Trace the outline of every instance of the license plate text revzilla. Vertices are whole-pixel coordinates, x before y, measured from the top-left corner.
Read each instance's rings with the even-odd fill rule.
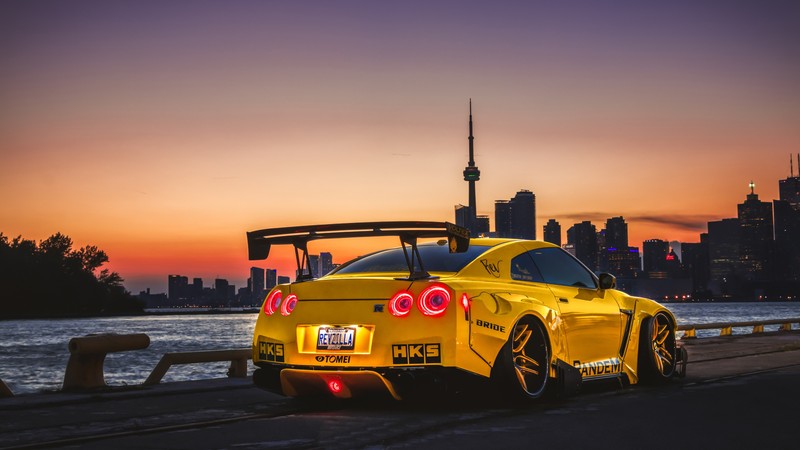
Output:
[[[318,333],[317,350],[354,350],[356,328],[352,327],[320,327]]]

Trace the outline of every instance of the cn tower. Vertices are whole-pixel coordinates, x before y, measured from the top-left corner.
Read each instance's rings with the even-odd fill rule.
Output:
[[[480,172],[475,164],[474,157],[474,141],[473,132],[472,111],[471,98],[469,104],[469,134],[468,138],[469,144],[469,157],[468,166],[463,170],[464,179],[469,185],[468,219],[466,225],[471,232],[475,231],[477,211],[476,210],[476,197],[475,182],[480,179]]]

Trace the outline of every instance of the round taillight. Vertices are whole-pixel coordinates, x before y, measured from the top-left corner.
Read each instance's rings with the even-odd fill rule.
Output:
[[[290,294],[285,300],[281,306],[281,315],[287,316],[292,313],[295,308],[297,304],[298,300],[297,296],[294,294]]]
[[[403,317],[408,315],[413,305],[413,297],[410,293],[405,291],[401,291],[394,296],[389,302],[389,310],[392,315],[399,317]]]
[[[282,294],[280,290],[276,290],[269,294],[269,295],[264,303],[263,310],[266,315],[271,315],[275,313],[281,305],[282,299]]]
[[[420,293],[418,307],[423,314],[429,316],[437,316],[444,313],[450,301],[451,294],[446,288],[440,285],[435,285],[426,289]]]

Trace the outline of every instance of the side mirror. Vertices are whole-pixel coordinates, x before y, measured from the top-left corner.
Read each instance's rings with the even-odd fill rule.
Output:
[[[601,289],[614,289],[616,286],[616,278],[612,275],[608,273],[602,273],[598,275],[599,279],[599,284]]]

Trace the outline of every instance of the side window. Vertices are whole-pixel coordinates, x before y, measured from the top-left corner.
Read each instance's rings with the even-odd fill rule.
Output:
[[[551,247],[534,250],[529,252],[530,255],[546,283],[560,285],[590,288],[595,288],[597,287],[594,277],[582,264],[569,254],[559,248],[553,248]]]
[[[534,282],[544,282],[542,276],[528,253],[527,252],[513,258],[511,262],[511,278],[515,280]]]

